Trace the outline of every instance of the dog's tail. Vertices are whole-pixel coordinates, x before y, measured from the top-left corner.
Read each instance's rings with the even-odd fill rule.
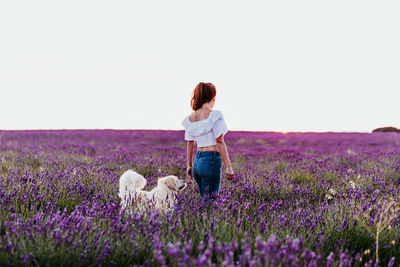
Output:
[[[147,182],[146,180],[143,176],[132,170],[129,170],[122,174],[119,181],[120,182],[119,187],[119,192],[118,196],[122,199],[123,204],[125,205],[132,200],[134,196],[136,191],[144,188]]]

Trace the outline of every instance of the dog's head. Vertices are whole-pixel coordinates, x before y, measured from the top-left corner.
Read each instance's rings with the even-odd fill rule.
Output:
[[[170,176],[164,177],[159,179],[159,183],[162,183],[166,185],[170,190],[174,191],[178,191],[183,189],[186,185],[184,180],[182,180],[178,179],[178,177],[171,175]]]

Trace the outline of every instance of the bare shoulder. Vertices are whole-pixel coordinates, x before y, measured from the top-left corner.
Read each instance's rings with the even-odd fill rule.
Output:
[[[196,112],[195,114],[196,111],[193,111],[189,116],[189,118],[191,122],[195,121],[196,116]]]
[[[200,110],[193,111],[189,116],[190,121],[193,122],[203,120],[208,118],[212,111],[211,109],[211,111],[199,109]]]

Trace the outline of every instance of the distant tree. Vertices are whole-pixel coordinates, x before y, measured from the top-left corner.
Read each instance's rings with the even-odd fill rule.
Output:
[[[382,127],[374,129],[373,132],[400,132],[400,129],[399,129],[395,127],[390,127],[390,126],[388,127]]]

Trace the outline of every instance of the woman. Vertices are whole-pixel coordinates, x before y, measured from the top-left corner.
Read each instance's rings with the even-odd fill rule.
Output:
[[[187,140],[187,177],[196,181],[201,197],[207,194],[211,196],[218,194],[220,186],[222,160],[226,169],[226,178],[229,180],[233,179],[234,173],[228,154],[224,139],[224,134],[228,131],[221,111],[216,110],[212,110],[215,102],[216,92],[215,86],[211,83],[206,83],[200,82],[195,88],[192,95],[191,104],[193,112],[184,119],[182,123],[185,129],[185,140]],[[197,152],[193,163],[193,151],[197,142]]]

